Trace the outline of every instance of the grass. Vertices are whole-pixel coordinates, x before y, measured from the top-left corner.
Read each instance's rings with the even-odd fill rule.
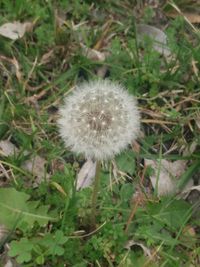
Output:
[[[199,238],[199,191],[191,192],[185,200],[174,194],[159,197],[153,189],[149,178],[153,171],[145,166],[145,159],[158,160],[166,159],[175,162],[179,160],[186,161],[186,167],[178,182],[180,188],[189,181],[194,180],[194,185],[198,185],[200,153],[199,124],[200,82],[199,77],[200,51],[198,27],[193,28],[181,15],[173,19],[155,15],[157,10],[150,6],[144,6],[138,1],[133,5],[133,1],[58,1],[20,0],[13,4],[10,0],[0,4],[0,25],[17,20],[33,22],[34,26],[32,31],[26,33],[23,38],[13,41],[0,36],[1,53],[0,58],[0,140],[8,140],[17,148],[17,152],[8,156],[0,149],[1,190],[0,195],[0,224],[6,227],[7,234],[0,238],[2,267],[11,256],[24,266],[68,266],[79,267],[94,266],[103,267],[160,266],[164,267],[199,266],[200,259]],[[116,158],[114,162],[105,163],[101,172],[101,189],[99,194],[96,220],[98,229],[90,231],[90,219],[92,187],[77,192],[75,186],[76,175],[85,161],[83,157],[75,155],[65,148],[56,128],[57,111],[65,95],[69,93],[78,82],[96,78],[104,72],[104,77],[122,83],[130,93],[137,96],[142,118],[141,134],[138,142]],[[148,23],[165,29],[168,39],[171,56],[166,58],[153,49],[151,41],[147,37],[140,43],[136,30],[136,23]],[[105,62],[87,58],[81,44],[107,54]],[[25,163],[38,156],[45,161],[33,165],[33,169],[24,168]],[[166,8],[168,13],[175,3],[158,7],[162,15]],[[30,222],[25,215],[27,211],[34,215],[36,221]],[[6,213],[5,204],[10,205],[14,213]],[[48,221],[41,221],[42,214],[52,218]],[[194,147],[192,152],[184,153],[190,146]],[[17,207],[21,212],[19,217],[14,211]],[[183,1],[176,1],[177,6],[182,7]],[[5,250],[8,243],[11,251]],[[133,7],[136,13],[133,17]]]

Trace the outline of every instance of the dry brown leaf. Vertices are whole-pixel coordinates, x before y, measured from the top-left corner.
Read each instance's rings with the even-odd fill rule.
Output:
[[[12,40],[16,40],[23,37],[25,33],[31,31],[33,27],[33,23],[29,22],[21,23],[17,21],[12,22],[14,23],[6,23],[1,26],[0,27],[0,35],[1,35],[8,38]]]
[[[179,238],[182,243],[187,243],[187,245],[192,247],[193,246],[194,246],[197,241],[198,237],[197,235],[194,227],[191,226],[193,225],[188,225],[184,227],[181,234]]]
[[[194,152],[195,151],[197,146],[198,146],[197,140],[192,141],[190,144],[188,144],[183,146],[182,151],[182,155],[185,156],[191,156]]]
[[[27,171],[33,174],[35,177],[33,186],[35,186],[35,187],[42,182],[44,178],[49,179],[50,175],[47,173],[46,172],[45,163],[46,165],[46,160],[43,158],[37,155],[37,156],[31,158],[23,163],[21,167]],[[6,157],[9,156],[20,153],[19,152],[19,151],[14,144],[13,144],[8,140],[4,140],[0,141],[0,155],[2,155]],[[26,151],[25,150],[24,155],[26,155],[29,153]]]
[[[81,44],[81,46],[83,50],[83,55],[87,57],[89,59],[102,62],[103,61],[104,61],[106,57],[105,54],[94,49],[89,48],[84,45],[85,44]]]
[[[41,59],[39,64],[37,65],[41,66],[39,65],[44,65],[50,62],[51,58],[52,59],[54,55],[54,51],[52,48],[51,50],[44,54]]]
[[[191,62],[193,71],[197,78],[199,78],[199,70],[197,66],[198,65],[198,61],[195,61],[193,58]]]
[[[65,24],[66,16],[66,12],[63,10],[61,10],[55,9],[54,16],[55,14],[55,23],[58,28],[60,28]]]
[[[15,57],[14,57],[11,62],[14,66],[15,68],[15,74],[19,82],[23,81],[22,80],[22,73],[21,73],[19,64]]]
[[[143,24],[138,24],[137,27],[138,36],[140,41],[146,36],[150,37],[151,38],[153,42],[153,46],[154,50],[167,57],[171,55],[171,52],[168,46],[167,45],[167,37],[165,33],[161,30],[155,27],[149,25]]]
[[[22,79],[22,74],[20,70],[20,66],[16,58],[15,57],[11,58],[5,57],[7,56],[0,55],[0,60],[1,60],[5,61],[13,65],[15,67],[11,69],[11,73],[13,73],[14,72],[19,82],[20,81],[21,83]]]
[[[92,183],[94,179],[96,168],[96,162],[94,162],[90,159],[86,161],[80,170],[77,177],[77,182],[76,189],[79,190],[90,186]]]
[[[127,241],[127,242],[125,246],[126,249],[131,249],[132,246],[137,246],[141,247],[143,251],[145,256],[151,257],[152,255],[150,249],[146,247],[143,243],[139,242],[135,242],[134,240],[131,240]]]
[[[101,78],[105,78],[108,68],[108,67],[104,65],[100,67],[97,69],[97,76]]]
[[[46,172],[45,163],[46,165],[46,160],[43,158],[39,156],[35,156],[35,157],[28,160],[23,163],[22,168],[33,174],[35,177],[33,186],[38,186],[44,179],[45,177],[48,181],[49,178],[49,174],[47,173]]]
[[[198,130],[200,131],[200,115],[199,113],[195,120]]]
[[[199,24],[200,22],[200,15],[196,13],[185,12],[181,12],[181,15],[187,18],[190,22],[190,23]],[[167,12],[166,14],[168,17],[175,18],[178,16],[180,16],[180,13],[173,11],[175,12]]]
[[[6,169],[2,163],[0,163],[0,187],[3,186],[5,186],[8,180],[10,180],[10,171]]]
[[[9,258],[8,260],[3,267],[14,267],[14,266],[11,260]]]
[[[182,12],[178,6],[173,2],[171,2],[169,3],[172,8],[173,6],[174,11],[172,11],[172,13],[174,12],[182,16],[183,16],[184,19],[193,30],[194,32],[198,33],[199,31],[190,21],[185,15],[187,15],[187,12]]]
[[[7,156],[11,156],[18,153],[18,150],[14,144],[13,144],[8,140],[3,140],[1,141],[0,142],[0,154],[7,157]]]
[[[157,186],[157,190],[158,196],[165,195],[167,195],[175,192],[178,178],[184,173],[186,166],[187,162],[182,160],[178,160],[174,162],[171,162],[164,159],[160,160],[160,161],[145,159],[145,165],[150,167],[154,170],[154,174],[150,176],[150,179],[154,190]],[[185,190],[193,185],[193,181],[192,180],[188,182],[188,183],[183,190]]]
[[[188,188],[184,189],[184,190],[181,194],[181,195],[185,200],[187,198],[191,191],[196,190],[199,192],[200,192],[200,185],[196,185],[198,186],[192,186]]]

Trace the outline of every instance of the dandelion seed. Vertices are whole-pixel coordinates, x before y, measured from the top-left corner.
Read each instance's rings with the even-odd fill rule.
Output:
[[[140,117],[136,101],[133,96],[129,95],[125,89],[120,85],[106,80],[84,83],[76,88],[72,94],[66,98],[64,104],[59,111],[60,117],[58,122],[60,133],[67,147],[71,148],[72,152],[81,153],[87,158],[92,158],[97,160],[101,160],[111,158],[116,154],[120,153],[129,144],[133,142],[138,135],[140,124]]]

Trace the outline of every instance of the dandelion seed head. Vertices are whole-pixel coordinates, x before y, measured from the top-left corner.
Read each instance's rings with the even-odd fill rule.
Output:
[[[107,80],[100,80],[98,81],[84,83],[76,88],[70,96],[66,97],[64,104],[59,111],[60,117],[58,121],[59,130],[62,137],[65,142],[66,146],[70,148],[73,152],[84,154],[86,158],[93,158],[99,160],[111,158],[116,154],[120,153],[129,144],[133,142],[138,135],[140,124],[140,116],[137,107],[137,103],[133,96],[129,95],[123,87],[117,83],[114,83]]]

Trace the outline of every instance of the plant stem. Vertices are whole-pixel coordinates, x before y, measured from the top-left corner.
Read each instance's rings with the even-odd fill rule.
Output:
[[[91,212],[91,226],[95,228],[96,226],[96,212],[97,200],[99,188],[100,177],[101,163],[100,161],[97,161],[96,166],[96,171],[93,190],[92,196],[92,200],[91,207],[92,207]]]

